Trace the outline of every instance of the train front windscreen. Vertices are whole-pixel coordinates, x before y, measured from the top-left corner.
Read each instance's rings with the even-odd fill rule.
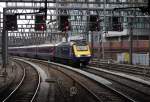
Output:
[[[84,45],[81,46],[77,45],[76,47],[78,51],[87,51],[88,49],[88,47]]]

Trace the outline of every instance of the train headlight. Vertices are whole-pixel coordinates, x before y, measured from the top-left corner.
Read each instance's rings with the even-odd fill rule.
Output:
[[[77,55],[75,56],[80,57],[80,55]]]
[[[89,57],[92,55],[87,55]]]

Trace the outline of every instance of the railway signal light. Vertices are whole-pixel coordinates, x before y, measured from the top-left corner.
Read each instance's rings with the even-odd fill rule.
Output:
[[[98,15],[90,15],[89,29],[91,31],[100,31],[100,21]]]
[[[13,31],[18,29],[17,22],[17,15],[13,14],[6,14],[5,18],[6,16],[6,28],[4,28],[8,31]]]
[[[58,29],[61,31],[67,31],[71,29],[70,24],[69,20],[68,22],[69,16],[67,15],[63,15],[59,16],[59,24]]]
[[[35,16],[35,30],[38,31],[42,31],[46,30],[46,22],[45,15],[43,14],[38,14],[36,15]]]

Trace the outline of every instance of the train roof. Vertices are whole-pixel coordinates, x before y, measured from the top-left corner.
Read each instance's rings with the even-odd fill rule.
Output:
[[[22,48],[29,48],[42,47],[52,47],[57,45],[54,44],[43,44],[39,45],[34,45],[26,46],[14,47],[9,47],[9,49]]]
[[[68,42],[63,42],[59,44],[56,46],[61,46],[70,45],[70,46],[74,43]]]
[[[87,45],[87,43],[82,41],[72,41],[68,42],[63,42],[57,45],[58,46],[71,46],[75,44],[76,45]]]
[[[9,49],[23,48],[29,48],[42,47],[49,47],[60,46],[67,45],[72,46],[74,44],[78,44],[82,45],[83,43],[84,42],[80,43],[82,42],[76,42],[73,41],[69,42],[62,42],[54,44],[49,44],[51,43],[47,44],[35,45],[26,46],[14,47],[9,47]]]
[[[71,46],[75,44],[78,44],[79,46],[79,43],[74,41],[69,41],[71,42],[63,42],[57,45],[58,46],[66,46],[64,45],[68,46]],[[81,43],[80,42],[80,44],[81,44]],[[83,44],[83,43],[82,42],[82,44]]]

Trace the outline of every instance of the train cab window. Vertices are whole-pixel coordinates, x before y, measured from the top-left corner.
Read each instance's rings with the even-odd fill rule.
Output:
[[[76,46],[77,50],[79,51],[83,51],[88,50],[88,47],[86,46]]]

